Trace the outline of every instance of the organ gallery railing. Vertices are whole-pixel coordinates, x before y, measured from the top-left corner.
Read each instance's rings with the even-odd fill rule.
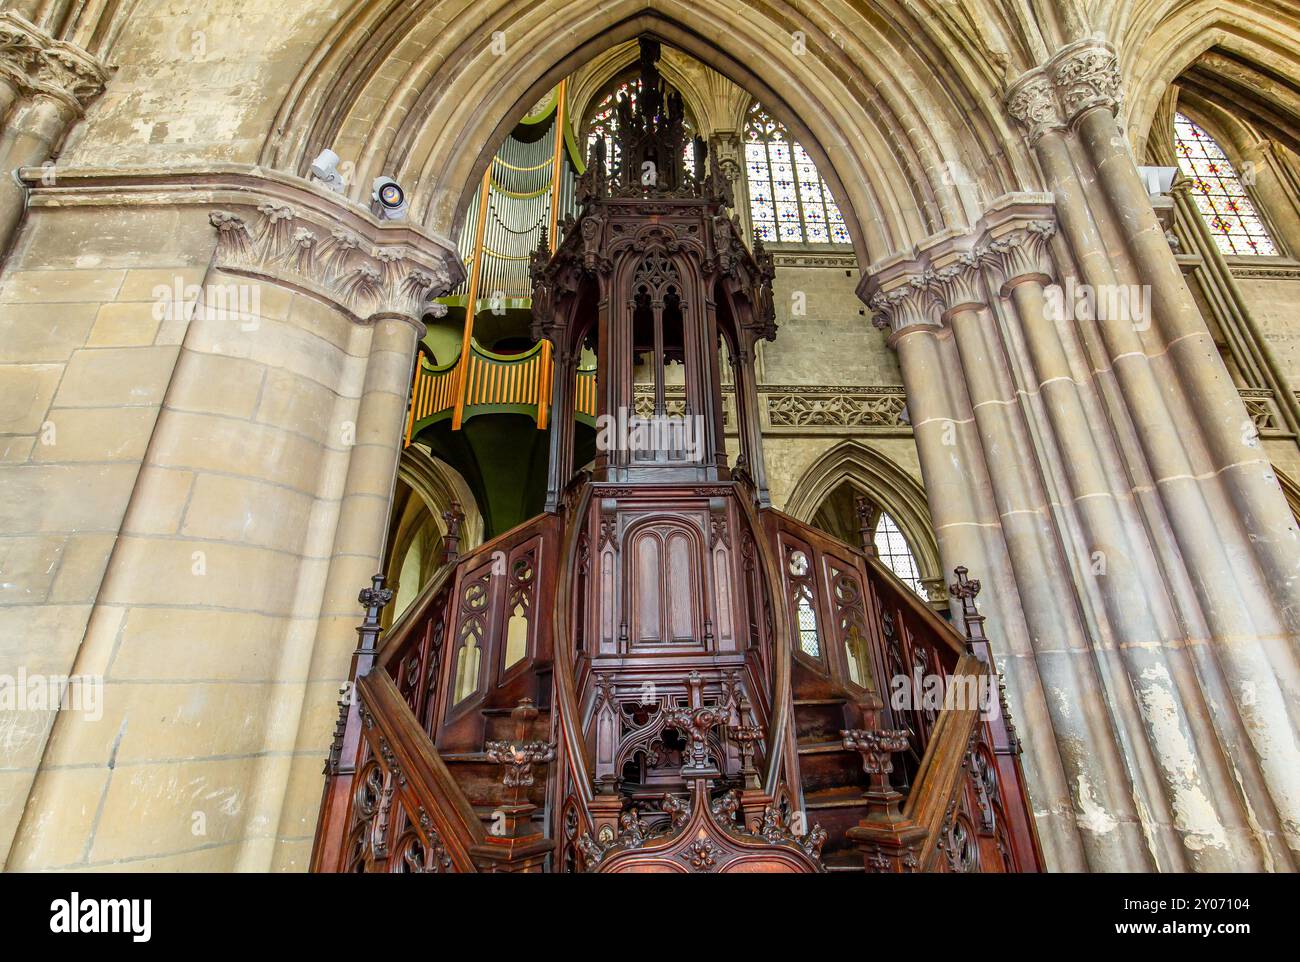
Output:
[[[423,354],[417,359],[408,414],[406,441],[408,445],[424,428],[453,417],[459,399],[463,398],[462,420],[483,414],[502,413],[522,414],[532,418],[541,430],[547,426],[550,402],[550,367],[544,343],[539,343],[525,352],[509,355],[496,354],[471,341],[469,362],[463,366],[459,360],[440,365],[431,364]],[[590,424],[595,422],[595,368],[577,370],[578,418]]]

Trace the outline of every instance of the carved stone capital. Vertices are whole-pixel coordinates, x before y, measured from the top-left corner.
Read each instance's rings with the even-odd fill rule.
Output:
[[[309,290],[335,303],[359,320],[396,315],[418,322],[424,312],[433,308],[428,299],[446,293],[453,285],[457,269],[441,257],[418,254],[406,244],[376,242],[282,203],[265,202],[258,206],[251,217],[224,210],[213,210],[208,218],[218,233],[216,265],[227,271],[261,277]]]
[[[1005,101],[1008,114],[1026,129],[1030,142],[1034,143],[1047,132],[1066,128],[1088,110],[1100,106],[1117,113],[1122,100],[1121,76],[1116,51],[1109,43],[1090,39],[1070,44],[1058,51],[1047,63],[1024,74],[1009,89]]]
[[[1064,129],[1066,125],[1052,82],[1043,69],[1039,68],[1024,75],[1010,88],[1006,100],[1006,107],[1011,117],[1027,129],[1030,142],[1034,143],[1048,131]]]
[[[0,14],[0,75],[27,96],[46,95],[62,103],[76,116],[81,116],[88,105],[103,92],[109,76],[106,65],[77,46],[54,38],[15,13],[7,11]]]
[[[710,151],[713,162],[717,164],[720,171],[730,184],[734,186],[744,169],[742,141],[738,131],[719,131],[710,136]]]
[[[1088,40],[1064,47],[1049,64],[1054,84],[1066,118],[1071,123],[1085,111],[1099,105],[1115,113],[1122,102],[1120,71],[1116,51],[1111,45],[1103,42]]]
[[[942,301],[935,295],[931,275],[922,270],[904,278],[897,286],[879,290],[871,296],[868,303],[874,312],[873,323],[877,328],[897,333],[907,328],[919,326],[941,327]]]
[[[996,282],[1000,287],[1002,295],[1006,296],[1013,287],[1022,282],[1032,280],[1045,284],[1050,283],[1053,271],[1047,244],[1056,231],[1055,224],[1049,221],[1032,221],[990,241],[987,247],[986,261]]]
[[[945,320],[957,311],[965,309],[979,309],[987,304],[987,296],[980,268],[985,258],[985,250],[977,247],[956,255],[941,266],[936,266],[929,274],[932,290],[940,305]]]
[[[1055,231],[1052,196],[1038,193],[1014,193],[994,200],[974,228],[964,231],[950,229],[928,238],[905,255],[896,255],[868,267],[858,292],[875,311],[874,324],[897,335],[904,329],[920,326],[942,327],[957,310],[982,308],[999,292],[988,289],[991,281],[1000,286],[1003,297],[1013,284],[1031,277],[1046,281],[1052,275],[1047,241]]]

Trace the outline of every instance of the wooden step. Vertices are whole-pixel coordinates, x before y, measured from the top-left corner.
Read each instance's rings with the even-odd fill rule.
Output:
[[[489,806],[494,808],[503,802],[502,766],[492,761],[482,752],[445,754],[441,755],[443,761],[472,806]],[[545,805],[546,785],[547,781],[542,766],[535,768],[534,784],[528,791],[528,800],[540,806]]]
[[[846,728],[844,713],[844,699],[826,698],[824,699],[799,699],[794,701],[794,711],[797,737],[802,741],[823,741],[837,738],[840,731]]]
[[[493,806],[481,806],[475,805],[473,809],[478,818],[490,829],[495,820],[495,813],[498,809]],[[529,817],[530,824],[536,826],[536,830],[542,834],[546,833],[546,815],[544,807],[540,807]]]
[[[833,861],[834,857],[845,851],[851,851],[853,847],[846,834],[849,829],[855,827],[868,813],[868,808],[862,794],[861,787],[855,785],[837,787],[809,792],[804,795],[804,808],[808,824],[818,824],[828,832],[822,855]]]
[[[515,722],[509,711],[505,710],[484,709],[481,713],[485,720],[484,741],[512,741],[516,740]],[[524,740],[551,741],[551,722],[549,709],[541,709],[537,718],[528,727]]]
[[[809,811],[828,809],[851,808],[861,808],[865,806],[862,787],[857,786],[844,786],[805,793],[804,800],[804,807]]]
[[[856,849],[848,848],[823,856],[823,863],[828,873],[860,873],[865,874],[865,867],[862,856]]]
[[[840,740],[798,742],[798,748],[801,782],[805,795],[827,789],[846,787],[856,787],[859,792],[865,785],[861,767],[861,756],[855,751],[845,749]]]

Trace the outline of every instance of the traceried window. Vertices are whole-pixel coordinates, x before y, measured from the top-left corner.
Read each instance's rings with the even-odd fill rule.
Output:
[[[1200,126],[1181,113],[1175,117],[1175,147],[1182,172],[1192,179],[1192,196],[1220,251],[1230,255],[1276,255],[1278,251],[1267,228],[1261,219],[1238,173],[1218,143]]]
[[[750,109],[745,128],[745,155],[752,224],[756,233],[764,242],[850,244],[850,238],[841,213],[824,179],[820,176],[812,159],[800,144],[794,141],[786,128],[756,103]]]
[[[926,594],[914,556],[901,530],[890,515],[882,511],[875,529],[874,542],[880,560],[917,594],[924,598]]]
[[[794,584],[794,596],[800,648],[805,654],[815,658],[820,657],[820,642],[811,583],[810,566],[808,557],[802,550],[794,550],[789,555],[787,563],[789,573]]]
[[[586,142],[588,157],[592,144],[598,139],[605,139],[606,163],[612,171],[621,159],[616,135],[618,124],[617,102],[620,96],[628,98],[630,106],[635,106],[641,85],[640,77],[617,84],[604,95],[591,110],[586,126],[587,136]],[[688,113],[684,118],[683,126],[686,137],[684,156],[685,169],[691,174],[695,174],[694,139],[694,128]]]

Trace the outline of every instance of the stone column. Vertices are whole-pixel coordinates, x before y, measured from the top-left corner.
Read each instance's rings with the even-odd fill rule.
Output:
[[[1293,528],[1234,389],[1193,304],[1114,124],[1114,55],[1090,41],[1073,45],[1011,87],[1007,109],[1026,125],[1051,194],[1001,197],[969,233],[949,231],[868,269],[862,288],[897,347],[945,568],[967,563],[991,586],[990,635],[1007,675],[1015,713],[1024,713],[1032,795],[1049,862],[1075,857],[1100,870],[1292,869],[1300,838],[1296,816],[1300,767],[1293,714],[1299,676],[1293,648],[1300,562]]]
[[[944,570],[964,565],[981,572],[985,585],[1016,585],[1016,574],[1002,529],[990,471],[966,382],[957,374],[964,366],[950,327],[942,322],[950,313],[943,298],[935,272],[924,263],[899,263],[874,275],[871,305],[878,312],[877,325],[891,329],[889,343],[898,351],[919,457]],[[1066,775],[1077,768],[1079,753],[1067,747],[1088,742],[1087,718],[1048,700],[1035,660],[1037,641],[1016,594],[1004,589],[990,591],[983,607],[1011,695],[1018,726],[1038,734],[1038,739],[1026,739],[1026,766],[1033,789],[1034,812],[1048,865],[1058,870],[1079,870],[1088,864],[1084,855],[1087,839],[1078,832]],[[999,456],[1003,468],[1022,471],[1024,467],[1004,451]]]
[[[103,678],[103,718],[58,714],[6,862],[9,868],[109,865],[148,854],[148,868],[228,870],[305,869],[319,800],[320,774],[356,641],[357,593],[379,568],[401,443],[412,367],[429,297],[452,288],[462,271],[451,244],[403,224],[380,224],[366,213],[291,178],[223,175],[160,187],[155,174],[140,187],[144,205],[205,203],[218,242],[202,284],[167,311],[178,315],[180,349],[95,601],[71,673]],[[129,177],[115,176],[119,205],[133,200]],[[73,192],[71,172],[51,192]],[[94,175],[81,203],[96,198]]]

